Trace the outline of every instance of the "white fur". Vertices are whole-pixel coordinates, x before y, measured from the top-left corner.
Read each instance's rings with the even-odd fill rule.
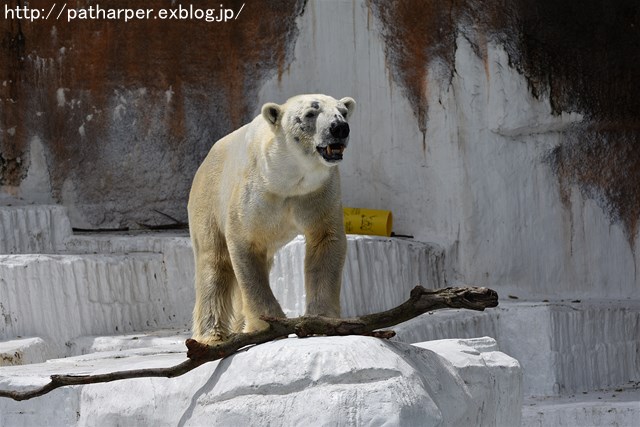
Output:
[[[196,264],[196,303],[194,308],[193,329],[194,339],[205,342],[224,340],[232,331],[254,331],[266,327],[260,316],[285,316],[269,287],[268,276],[274,253],[297,234],[304,233],[307,241],[307,255],[305,261],[305,283],[307,294],[307,314],[339,317],[341,277],[346,248],[340,197],[338,162],[326,161],[316,147],[338,142],[329,131],[332,122],[347,120],[356,105],[350,97],[339,100],[323,95],[299,95],[281,105],[270,103],[264,105],[261,114],[250,123],[221,139],[215,144],[196,173],[189,199],[189,220]],[[338,141],[348,145],[348,137]]]

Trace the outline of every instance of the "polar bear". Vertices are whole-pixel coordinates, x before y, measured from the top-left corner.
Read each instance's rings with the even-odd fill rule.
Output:
[[[260,316],[285,317],[270,288],[269,273],[275,252],[299,233],[306,236],[306,254],[304,262],[307,315],[340,316],[340,289],[346,249],[338,167],[348,143],[350,130],[348,122],[357,103],[349,96],[338,100],[326,95],[308,94],[291,97],[284,104],[266,103],[253,121],[216,142],[195,174],[188,202],[188,214],[195,261],[195,283],[196,297],[193,315],[193,338],[204,343],[223,341],[233,332],[252,332],[268,327]]]

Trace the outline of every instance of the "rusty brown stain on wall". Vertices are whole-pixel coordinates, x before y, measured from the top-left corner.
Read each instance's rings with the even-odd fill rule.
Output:
[[[553,151],[549,157],[563,192],[568,193],[570,185],[577,185],[584,196],[596,200],[614,221],[620,221],[625,227],[630,243],[635,240],[640,216],[640,96],[640,4],[634,0],[621,0],[609,2],[591,0],[558,2],[523,0],[520,4],[518,19],[521,43],[511,43],[510,53],[516,65],[522,69],[528,78],[534,93],[548,92],[554,111],[583,111],[587,117],[585,125],[565,134],[563,144]]]
[[[20,107],[15,105],[19,92],[20,76],[23,65],[21,59],[24,54],[24,36],[20,22],[6,21],[4,26],[8,27],[3,31],[1,44],[3,55],[3,65],[0,70],[0,91],[2,110],[2,132],[0,136],[2,143],[0,147],[0,184],[17,185],[26,175],[23,160],[25,149],[25,143],[24,128],[16,125],[22,113]]]
[[[456,38],[460,34],[467,38],[480,58],[486,59],[486,48],[487,32],[477,30],[480,23],[484,25],[493,19],[489,12],[482,7],[483,3],[475,1],[403,0],[391,2],[383,0],[367,0],[367,4],[375,17],[382,25],[382,35],[385,42],[385,53],[390,70],[395,80],[399,82],[412,106],[421,131],[426,132],[428,106],[427,67],[437,60],[443,66],[441,79],[450,79],[455,71]]]
[[[447,2],[416,0],[407,0],[395,2],[380,0],[367,0],[374,16],[382,23],[386,57],[393,77],[405,90],[405,94],[412,106],[421,132],[426,133],[427,109],[427,81],[426,68],[432,60],[443,58],[446,64],[453,64],[455,52],[455,33],[452,28],[455,24],[451,11],[452,5]]]
[[[0,114],[3,133],[0,140],[0,185],[18,185],[26,173],[30,137],[39,136],[49,152],[51,178],[54,195],[60,198],[65,182],[71,180],[77,191],[78,203],[89,207],[100,204],[121,205],[132,204],[146,210],[168,199],[185,204],[191,178],[199,163],[215,140],[246,122],[255,106],[257,90],[264,79],[286,68],[297,33],[295,20],[304,8],[305,0],[279,0],[266,2],[224,1],[172,1],[112,0],[99,6],[113,8],[188,8],[191,4],[201,8],[230,8],[237,12],[245,4],[237,21],[223,23],[198,20],[79,20],[69,23],[52,19],[35,21],[8,19],[0,21],[2,44],[0,71]],[[94,219],[94,223],[123,223],[128,220],[122,214]],[[52,3],[44,0],[31,0],[29,7],[49,10]],[[86,7],[97,2],[82,0],[66,3],[67,7]],[[14,7],[24,2],[8,1],[8,7]],[[165,185],[162,192],[156,188],[159,184]]]
[[[621,127],[592,126],[569,133],[565,137],[565,141],[549,153],[548,159],[553,169],[559,177],[562,200],[565,205],[570,206],[570,185],[577,185],[584,197],[596,200],[603,210],[615,221],[620,221],[624,226],[631,245],[638,231],[638,222],[640,218],[640,157],[637,151],[640,146],[640,134],[637,129]]]
[[[578,185],[584,197],[595,198],[614,221],[622,221],[632,242],[636,236],[640,214],[640,84],[640,4],[635,0],[608,2],[597,0],[516,0],[511,2],[466,0],[400,0],[393,2],[367,0],[381,26],[386,47],[386,57],[394,79],[403,87],[414,109],[420,129],[425,133],[427,104],[426,70],[437,59],[455,72],[456,38],[460,35],[468,39],[478,55],[483,58],[486,40],[493,40],[505,45],[511,64],[526,77],[533,95],[548,94],[554,112],[579,111],[586,116],[585,126],[565,133],[563,144],[547,156],[558,178],[565,203],[569,185]]]

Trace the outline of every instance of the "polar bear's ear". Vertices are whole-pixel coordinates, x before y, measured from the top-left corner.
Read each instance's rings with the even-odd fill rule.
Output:
[[[282,114],[281,108],[278,104],[272,103],[267,103],[263,105],[261,112],[263,116],[272,126],[276,126],[279,122],[281,118]]]
[[[340,100],[340,102],[344,104],[348,111],[348,117],[351,117],[352,114],[355,110],[356,105],[356,101],[353,98],[349,97],[345,97]]]

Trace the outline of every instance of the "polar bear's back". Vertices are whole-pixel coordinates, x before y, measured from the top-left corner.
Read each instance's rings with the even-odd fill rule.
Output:
[[[236,187],[246,180],[247,167],[251,160],[259,155],[260,147],[258,143],[260,139],[255,137],[262,132],[269,131],[262,117],[258,116],[251,122],[218,140],[212,147],[195,174],[189,198],[190,223],[205,224],[211,223],[212,214],[220,229],[224,231],[226,214],[228,210],[231,195]]]

